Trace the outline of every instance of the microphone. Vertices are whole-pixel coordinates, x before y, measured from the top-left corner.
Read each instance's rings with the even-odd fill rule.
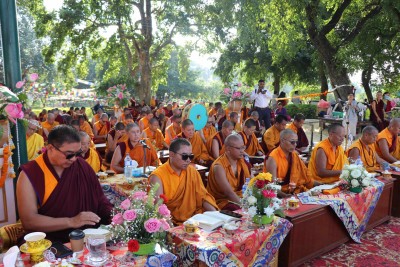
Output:
[[[145,140],[140,140],[139,143],[144,147],[148,149],[150,149],[150,147],[146,144]]]

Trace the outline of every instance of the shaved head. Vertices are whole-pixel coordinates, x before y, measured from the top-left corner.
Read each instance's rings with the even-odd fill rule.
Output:
[[[222,128],[225,128],[234,127],[234,126],[233,122],[229,121],[230,120],[225,120],[222,124]]]
[[[328,133],[334,133],[336,132],[341,128],[345,129],[344,128],[342,125],[338,124],[332,124],[328,129]]]
[[[295,135],[297,138],[297,134],[292,130],[290,129],[286,129],[280,132],[280,139],[288,139],[290,136]]]
[[[225,140],[224,144],[227,146],[232,146],[238,142],[242,141],[242,137],[240,135],[236,134],[230,134]]]
[[[395,125],[398,126],[400,125],[400,118],[394,118],[390,121],[389,126],[390,127]]]
[[[375,127],[371,125],[368,126],[367,126],[362,130],[362,134],[370,134],[374,133],[379,132],[376,127]]]

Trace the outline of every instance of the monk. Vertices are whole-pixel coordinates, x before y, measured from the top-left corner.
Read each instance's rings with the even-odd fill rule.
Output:
[[[211,116],[217,117],[216,116],[218,112],[218,110],[222,108],[222,103],[220,102],[216,102],[214,106],[210,111],[209,109],[208,115]]]
[[[266,153],[269,153],[274,149],[279,146],[280,138],[280,132],[284,130],[288,121],[287,117],[283,115],[279,115],[277,116],[276,116],[274,124],[264,133],[263,137],[263,141],[267,149]]]
[[[40,135],[36,133],[38,126],[39,123],[35,120],[29,120],[26,131],[26,137],[28,162],[38,157],[39,153],[44,146],[44,138]]]
[[[214,197],[219,208],[223,210],[230,210],[232,211],[240,209],[239,203],[242,196],[242,187],[246,179],[250,177],[250,172],[244,160],[245,148],[242,138],[236,134],[230,134],[225,140],[225,153],[216,159],[212,165],[209,172],[207,188],[208,192]]]
[[[103,113],[103,110],[100,108],[98,108],[95,115],[93,116],[92,121],[92,125],[95,125],[95,123],[101,120],[101,117]]]
[[[362,131],[362,136],[356,141],[352,144],[350,148],[346,151],[349,161],[355,161],[360,158],[362,161],[364,166],[368,172],[374,172],[379,169],[381,164],[382,165],[385,161],[377,155],[374,145],[379,132],[374,126],[366,126]]]
[[[246,148],[245,153],[250,156],[260,156],[264,155],[264,152],[255,134],[256,128],[256,122],[252,119],[250,118],[245,121],[243,125],[243,129],[239,134],[241,137]]]
[[[214,125],[215,123],[215,116],[213,115],[209,116],[208,115],[208,119],[207,123],[204,128],[200,131],[199,132],[204,144],[208,144],[207,143],[217,132],[217,131]]]
[[[171,212],[173,223],[179,225],[194,215],[206,211],[213,211],[217,210],[217,206],[213,197],[207,191],[204,186],[200,175],[196,169],[191,165],[191,161],[194,157],[191,144],[187,139],[177,138],[171,142],[169,149],[169,160],[154,171],[149,178],[150,184],[160,184],[156,194],[159,198],[160,194],[164,194],[168,200],[166,204]]]
[[[148,138],[150,141],[154,146],[156,150],[162,150],[164,147],[167,148],[170,146],[164,141],[164,137],[159,127],[159,122],[157,118],[154,117],[150,119],[149,123],[149,127],[144,130],[143,132],[143,136],[144,138]]]
[[[202,165],[211,165],[212,158],[209,155],[207,149],[200,136],[198,132],[195,132],[193,122],[189,119],[187,119],[182,122],[182,127],[181,125],[182,132],[176,136],[179,138],[183,138],[187,139],[191,143],[194,156],[192,163],[194,163]]]
[[[181,125],[182,119],[180,115],[174,115],[170,118],[172,122],[172,124],[167,127],[165,131],[165,140],[164,138],[165,143],[169,146],[173,139],[175,139],[177,135],[181,133]]]
[[[400,145],[398,136],[400,133],[400,118],[393,118],[390,122],[388,127],[383,130],[378,134],[376,143],[375,144],[375,148],[378,155],[384,160],[390,163],[394,163],[400,159]]]
[[[233,111],[229,113],[229,121],[231,121],[233,123],[234,127],[234,131],[236,132],[240,132],[242,130],[242,126],[240,122],[239,121],[239,114],[237,112]]]
[[[99,172],[101,168],[102,159],[96,150],[92,148],[90,148],[91,141],[89,136],[86,132],[80,131],[79,134],[81,142],[81,148],[82,152],[80,156],[91,166],[95,173]]]
[[[103,143],[106,141],[107,135],[110,130],[111,126],[109,120],[108,122],[108,117],[107,113],[102,113],[100,119],[95,124],[94,122],[93,129],[94,139],[95,143]]]
[[[92,140],[94,137],[94,135],[91,127],[89,123],[86,121],[84,116],[83,115],[79,115],[78,118],[79,123],[80,131],[83,131],[87,133],[90,137]]]
[[[225,152],[225,147],[224,142],[227,137],[232,133],[234,126],[232,122],[227,120],[223,122],[221,130],[214,134],[211,139],[210,138],[206,145],[209,155],[214,159],[218,158],[221,155]]]
[[[341,145],[345,137],[345,130],[343,126],[338,124],[332,124],[328,130],[329,137],[322,141],[315,146],[311,154],[311,157],[308,166],[308,174],[315,180],[325,184],[334,182],[339,181],[339,177],[345,164],[348,164],[348,160]]]
[[[173,115],[167,119],[165,127],[168,128],[172,123],[172,118],[173,116],[180,117],[180,119],[182,115],[182,111],[178,108],[174,108],[172,111],[172,113]],[[171,140],[172,142],[172,139]]]
[[[150,108],[148,107],[147,107],[143,108],[143,109],[145,113],[145,116],[140,119],[139,121],[139,125],[141,132],[149,126],[149,121],[152,117],[153,119],[153,113],[152,113]]]
[[[297,140],[298,138],[296,133],[290,129],[286,129],[280,132],[280,145],[269,154],[269,157],[266,161],[264,167],[264,171],[270,172],[272,176],[276,178],[282,186],[281,190],[284,197],[287,197],[287,194],[300,193],[308,190],[314,186],[321,184],[315,181],[311,177],[307,175],[307,168],[299,156],[295,151]],[[289,183],[295,183],[297,187],[289,187]]]
[[[126,135],[125,125],[121,122],[117,122],[114,128],[110,130],[107,136],[106,147],[106,152],[105,150],[106,156],[106,163],[110,163],[115,150],[118,143],[126,141],[128,139],[128,135]]]
[[[299,113],[294,116],[294,121],[288,125],[287,124],[287,129],[290,129],[296,133],[298,137],[298,143],[296,146],[296,150],[300,152],[305,151],[309,145],[309,142],[307,137],[304,131],[303,126],[305,121],[305,117],[303,114]]]
[[[104,194],[93,169],[81,158],[76,157],[82,153],[79,135],[71,126],[61,125],[54,128],[49,134],[46,152],[35,159],[21,166],[16,191],[19,215],[25,231],[30,232],[40,231],[46,233],[46,239],[53,241],[69,242],[68,234],[75,229],[96,228],[102,224],[109,224],[112,206]]]
[[[47,116],[47,117],[46,121],[42,122],[41,126],[42,126],[43,133],[47,138],[49,134],[49,133],[52,129],[58,125],[59,125],[59,123],[55,121],[55,116],[54,114],[49,112]]]
[[[134,123],[133,117],[132,114],[128,113],[130,114],[126,114],[124,117],[124,120],[121,121],[123,122],[125,126],[129,124],[130,123]]]
[[[123,142],[118,143],[113,155],[111,162],[111,168],[117,173],[124,173],[124,162],[125,156],[129,154],[130,158],[138,163],[139,168],[140,167],[144,166],[144,145],[140,143],[141,139],[141,132],[139,126],[135,123],[131,123],[126,126],[126,131],[129,139]],[[155,166],[159,164],[157,153],[153,146],[149,140],[145,140],[146,147],[146,166]]]
[[[265,128],[261,123],[259,119],[259,113],[256,111],[252,111],[250,115],[250,118],[254,120],[256,123],[256,128],[255,133],[256,137],[262,137],[265,130]]]
[[[116,124],[118,121],[118,119],[113,115],[111,115],[109,120],[110,124],[110,129],[114,128]]]
[[[126,119],[126,116],[129,115],[131,115],[131,112],[129,108],[124,108],[123,111],[123,113],[120,118],[123,123]],[[127,123],[124,124],[127,125]]]

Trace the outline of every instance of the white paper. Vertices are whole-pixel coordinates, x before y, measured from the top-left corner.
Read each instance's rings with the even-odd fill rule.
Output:
[[[340,183],[340,181],[339,181],[337,182],[336,182],[332,184],[324,184],[314,187],[311,189],[309,190],[312,191],[317,191],[328,190],[338,187]]]
[[[17,257],[19,252],[19,248],[17,246],[13,246],[7,251],[3,259],[3,263],[5,267],[14,267],[16,263]]]

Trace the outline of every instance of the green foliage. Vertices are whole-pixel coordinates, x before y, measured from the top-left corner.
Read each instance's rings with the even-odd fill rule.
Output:
[[[292,117],[294,117],[296,114],[301,113],[308,119],[316,119],[317,117],[317,107],[316,105],[306,104],[290,104],[284,107],[286,108],[288,114]]]

